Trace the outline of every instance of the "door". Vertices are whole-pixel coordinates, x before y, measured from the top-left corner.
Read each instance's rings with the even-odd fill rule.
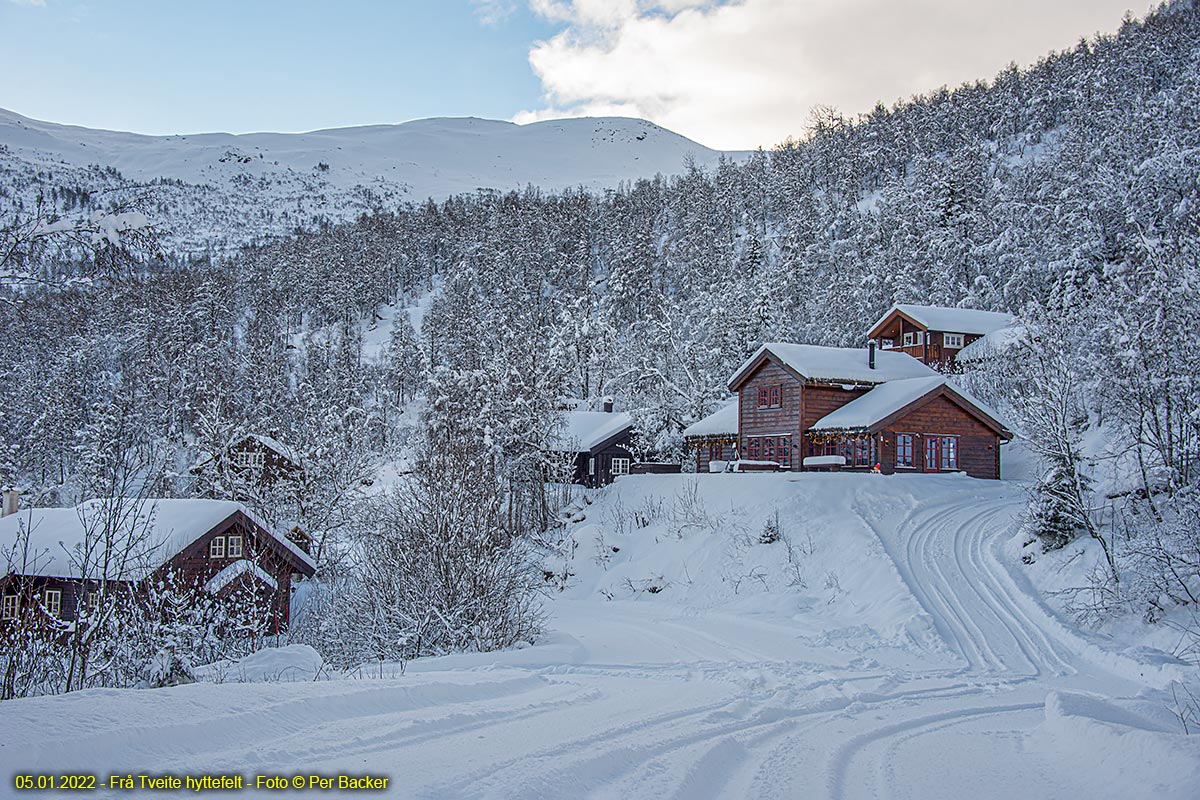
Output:
[[[939,471],[940,457],[940,441],[938,437],[930,436],[925,436],[925,457],[924,470],[927,472],[935,472]]]

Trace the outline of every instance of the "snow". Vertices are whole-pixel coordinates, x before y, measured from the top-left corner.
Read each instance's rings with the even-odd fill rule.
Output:
[[[875,387],[862,396],[824,416],[812,426],[812,430],[865,430],[903,408],[934,391],[946,383],[944,378],[936,376],[897,380]]]
[[[731,389],[758,358],[765,353],[771,354],[783,364],[807,379],[820,381],[854,383],[881,383],[908,378],[924,378],[936,376],[936,372],[916,359],[901,352],[876,351],[876,368],[871,368],[868,363],[868,350],[864,348],[839,348],[787,343],[769,343],[763,345],[735,371],[728,382]]]
[[[929,330],[944,332],[984,335],[1011,324],[1017,319],[1011,314],[970,309],[908,304],[894,304],[869,330],[875,330],[889,317],[897,311],[907,316]]]
[[[738,401],[736,398],[723,405],[720,409],[685,428],[682,433],[683,438],[712,435],[727,434],[736,434],[738,430]]]
[[[1010,324],[992,331],[972,342],[957,353],[956,358],[957,362],[965,364],[987,359],[988,357],[1002,353],[1015,344],[1025,339],[1027,332],[1025,325],[1018,320]]]
[[[324,661],[314,648],[308,645],[294,644],[281,647],[267,648],[235,661],[224,661],[195,668],[195,674],[198,680],[215,683],[280,682],[313,681],[321,676]]]
[[[0,772],[13,773],[130,770],[183,773],[390,775],[394,785],[387,797],[744,797],[869,798],[1150,797],[1183,800],[1200,796],[1200,738],[1185,736],[1171,715],[1164,679],[1196,678],[1195,669],[1166,665],[1081,633],[1044,603],[1007,547],[1026,497],[1020,486],[953,475],[804,474],[630,476],[594,493],[559,555],[573,576],[549,601],[550,631],[539,643],[499,653],[466,653],[399,664],[370,664],[350,674],[317,681],[269,665],[305,663],[314,679],[321,670],[315,654],[265,650],[231,667],[200,669],[201,683],[154,690],[98,690],[4,702],[6,743],[0,750]],[[761,545],[759,533],[777,515],[784,539]],[[120,792],[99,788],[92,797],[113,798]]]
[[[580,411],[564,412],[561,427],[554,432],[551,445],[555,449],[564,452],[589,452],[610,438],[633,426],[634,419],[626,412]]]
[[[43,508],[27,509],[0,519],[0,547],[6,551],[14,546],[19,535],[27,531],[29,548],[27,562],[19,553],[10,569],[24,574],[48,577],[77,578],[86,573],[98,577],[104,561],[104,520],[107,514],[118,513],[120,518],[112,527],[112,546],[115,552],[129,551],[129,557],[107,565],[108,578],[116,580],[140,580],[182,551],[199,537],[239,511],[255,521],[302,562],[315,569],[311,558],[286,538],[275,533],[242,505],[236,502],[204,499],[173,499],[137,500],[129,499],[118,504],[94,499],[72,508]]]
[[[185,187],[155,184],[156,197],[179,197],[198,218],[173,233],[180,242],[200,244],[196,224],[212,225],[241,238],[258,238],[269,232],[284,233],[313,216],[346,221],[379,207],[446,197],[479,189],[520,190],[531,184],[551,192],[583,186],[592,190],[614,189],[623,182],[685,171],[689,156],[700,167],[714,168],[722,156],[740,158],[743,154],[718,152],[644,120],[613,117],[561,119],[525,124],[474,118],[442,118],[299,133],[200,134],[156,136],[84,128],[39,121],[0,108],[0,145],[7,159],[28,174],[51,171],[68,186],[96,166],[116,168],[122,186],[143,186],[159,179],[184,182]],[[105,235],[119,235],[131,219],[104,228]],[[265,208],[275,212],[270,219],[259,213]]]
[[[286,445],[274,438],[263,434],[251,434],[248,438],[252,439],[286,459],[292,463],[297,465],[301,464],[299,453],[288,445]]]
[[[231,563],[209,579],[204,586],[205,590],[212,594],[217,594],[238,578],[244,575],[250,575],[273,589],[277,589],[278,585],[274,578],[251,560],[241,559]]]
[[[808,456],[803,459],[803,465],[806,467],[831,466],[844,466],[846,462],[845,457],[840,455],[824,455],[820,456]]]

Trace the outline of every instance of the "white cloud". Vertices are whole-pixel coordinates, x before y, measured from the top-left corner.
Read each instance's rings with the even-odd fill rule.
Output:
[[[471,0],[474,12],[483,25],[498,25],[512,15],[517,9],[516,0]]]
[[[1008,63],[1030,64],[1051,50],[1071,47],[1082,36],[1118,28],[1128,0],[739,0],[722,3],[698,0],[529,0],[533,12],[565,26],[557,35],[533,45],[528,59],[544,90],[544,106],[516,114],[517,122],[567,115],[619,114],[645,117],[708,145],[728,149],[770,145],[804,133],[813,106],[831,105],[850,115],[869,111],[879,99],[888,104],[915,94],[994,75]]]

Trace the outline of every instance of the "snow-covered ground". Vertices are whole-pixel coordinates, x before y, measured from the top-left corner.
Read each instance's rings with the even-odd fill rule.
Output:
[[[1185,736],[1171,712],[1167,682],[1196,674],[1163,654],[1132,650],[1075,629],[1040,600],[1008,545],[1024,496],[1018,485],[953,476],[779,475],[628,476],[578,507],[569,526],[568,556],[548,565],[566,577],[566,589],[553,597],[551,631],[538,645],[496,654],[468,654],[369,668],[353,678],[312,680],[313,654],[302,648],[257,657],[239,674],[280,679],[240,684],[237,669],[224,664],[219,683],[140,691],[92,691],[0,705],[0,772],[130,771],[388,774],[394,797],[640,797],[1189,798],[1200,796],[1200,736]]]

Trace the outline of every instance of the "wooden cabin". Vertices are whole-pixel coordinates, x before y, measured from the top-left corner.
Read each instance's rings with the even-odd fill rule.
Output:
[[[98,592],[102,584],[136,587],[170,577],[198,591],[224,598],[239,589],[250,590],[269,606],[276,631],[287,626],[293,580],[315,574],[315,563],[300,548],[272,530],[238,502],[200,499],[125,500],[117,501],[94,500],[73,508],[42,508],[22,510],[0,517],[0,553],[21,552],[0,567],[0,621],[11,621],[26,613],[44,614],[70,624],[78,617],[80,609]],[[119,524],[106,522],[115,517]]]
[[[979,339],[1014,324],[1017,319],[1009,314],[968,309],[906,304],[895,304],[885,313],[867,333],[867,338],[883,351],[903,352],[929,366],[952,368],[960,351]]]
[[[724,404],[720,409],[685,428],[682,433],[687,449],[695,453],[695,468],[697,472],[724,471],[726,465],[738,459],[737,447],[738,437],[738,401],[735,399]]]
[[[570,481],[591,487],[607,485],[619,476],[631,473],[635,459],[632,449],[632,440],[634,432],[634,420],[627,412],[614,412],[612,400],[604,400],[603,411],[571,410],[564,412],[560,425],[551,436],[551,450],[570,461]]]
[[[1003,422],[977,400],[949,385],[941,374],[903,352],[878,350],[873,344],[865,349],[832,348],[786,343],[763,344],[730,378],[729,389],[738,394],[737,444],[740,457],[750,464],[773,464],[783,471],[838,469],[885,472],[964,472],[976,478],[1000,478],[999,446],[1013,437]]]

